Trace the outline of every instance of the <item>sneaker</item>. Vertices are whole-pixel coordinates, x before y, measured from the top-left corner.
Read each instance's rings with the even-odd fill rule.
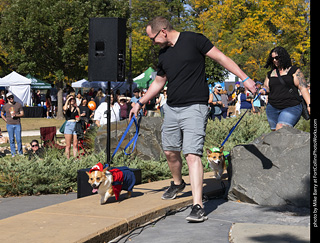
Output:
[[[197,204],[193,206],[192,209],[191,213],[189,215],[186,219],[187,221],[192,222],[202,222],[208,219],[207,215],[206,217],[205,214],[205,210],[198,204]]]
[[[170,186],[167,190],[162,196],[162,199],[166,200],[171,199],[171,200],[176,198],[176,197],[178,193],[183,191],[186,185],[186,184],[183,179],[182,182],[180,185],[175,185],[173,181],[171,181],[171,185]]]

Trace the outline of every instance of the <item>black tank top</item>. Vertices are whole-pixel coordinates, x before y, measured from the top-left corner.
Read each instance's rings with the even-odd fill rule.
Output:
[[[67,121],[73,119],[75,119],[76,116],[79,115],[76,108],[75,107],[73,111],[71,111],[71,108],[68,108],[65,114],[65,117]]]
[[[295,106],[300,104],[300,102],[296,97],[296,95],[289,93],[289,87],[286,86],[281,83],[278,77],[272,77],[270,76],[272,72],[273,71],[269,71],[267,75],[269,79],[269,86],[270,92],[268,96],[268,102],[274,107],[278,109],[282,109]],[[298,89],[294,84],[293,75],[297,70],[298,68],[296,66],[292,66],[286,75],[281,75],[281,76],[286,84],[293,88],[293,92],[296,92],[298,95]]]

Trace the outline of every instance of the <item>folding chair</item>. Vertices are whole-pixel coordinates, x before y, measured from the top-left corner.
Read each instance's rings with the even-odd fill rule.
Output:
[[[41,144],[43,141],[43,147],[54,147],[60,149],[64,149],[65,147],[66,146],[62,146],[56,143],[57,136],[56,135],[56,127],[54,126],[50,127],[40,127],[40,132]]]

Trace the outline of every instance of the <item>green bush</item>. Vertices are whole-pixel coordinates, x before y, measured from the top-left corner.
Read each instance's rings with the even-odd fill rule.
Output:
[[[0,159],[0,195],[4,196],[17,195],[33,195],[55,193],[66,193],[77,190],[77,170],[85,168],[89,168],[99,162],[105,163],[105,153],[92,153],[85,156],[81,156],[80,159],[67,159],[64,155],[64,150],[47,149],[45,158],[41,160],[36,158],[29,160],[24,157],[16,156],[14,159],[8,156]],[[230,151],[235,146],[241,144],[247,144],[263,134],[271,132],[265,114],[257,115],[247,114],[239,124],[227,141],[224,147],[225,151]],[[131,168],[137,168],[142,169],[142,183],[167,179],[172,177],[165,158],[163,158],[158,161],[145,161],[138,158],[127,156],[120,152],[118,152],[113,161],[112,166],[127,166]],[[235,125],[240,117],[213,121],[209,120],[207,127],[207,135],[204,149],[215,147],[219,147],[228,134],[231,128]],[[310,123],[302,118],[295,127],[306,132],[310,131]],[[185,159],[183,159],[183,164],[182,175],[188,175],[188,168]],[[205,150],[202,159],[203,165],[207,164],[206,154]],[[94,138],[94,131],[90,136]],[[210,172],[210,169],[205,170]]]

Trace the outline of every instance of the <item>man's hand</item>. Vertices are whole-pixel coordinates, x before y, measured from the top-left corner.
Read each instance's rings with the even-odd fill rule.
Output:
[[[246,88],[250,90],[253,95],[255,95],[257,91],[257,89],[255,85],[255,82],[249,78],[248,80],[247,80],[243,83]]]
[[[138,114],[141,108],[139,104],[137,103],[135,103],[135,104],[131,110],[129,116],[129,120],[130,122],[133,116],[134,114],[137,119],[138,115]]]

